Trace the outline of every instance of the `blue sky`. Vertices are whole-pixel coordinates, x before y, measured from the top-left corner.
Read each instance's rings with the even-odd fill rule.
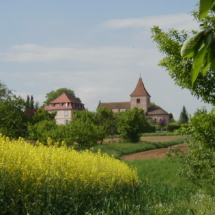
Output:
[[[8,0],[0,2],[0,24],[1,28],[0,41],[0,78],[9,88],[14,90],[25,99],[27,95],[33,95],[35,100],[42,104],[47,93],[62,87],[66,87],[75,91],[76,96],[80,97],[86,108],[92,111],[96,109],[99,99],[103,102],[129,101],[129,96],[134,89],[141,73],[145,86],[151,96],[151,101],[159,105],[168,112],[172,113],[177,120],[183,105],[187,108],[188,113],[192,114],[199,108],[205,106],[210,110],[211,106],[203,103],[192,96],[188,90],[182,90],[176,86],[165,70],[156,65],[162,57],[151,38],[150,28],[157,25],[166,31],[170,28],[190,30],[199,28],[197,24],[189,13],[196,7],[196,1],[192,0],[187,1],[153,0],[76,0],[39,0],[35,1],[25,0]]]

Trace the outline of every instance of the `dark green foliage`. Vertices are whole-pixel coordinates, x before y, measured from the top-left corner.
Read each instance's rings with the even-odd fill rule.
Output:
[[[117,132],[117,118],[115,114],[114,114],[112,110],[111,110],[106,107],[100,107],[102,108],[98,108],[96,112],[96,116],[98,123],[98,125],[103,126],[105,130],[107,136],[113,137]]]
[[[104,139],[106,132],[103,126],[97,125],[97,119],[95,113],[86,110],[82,111],[73,111],[73,121],[66,125],[57,125],[54,119],[56,113],[49,113],[41,108],[37,110],[37,111],[33,117],[33,123],[28,125],[29,135],[29,140],[38,140],[44,144],[46,144],[49,137],[53,143],[58,142],[64,142],[67,146],[72,145],[76,142],[76,147],[81,148],[89,148],[94,145],[100,140]]]
[[[180,124],[184,124],[189,122],[189,119],[187,111],[185,107],[184,105],[180,114],[179,122]]]
[[[104,126],[102,125],[98,125],[98,120],[96,117],[96,113],[91,112],[86,110],[82,111],[74,111],[73,114],[74,114],[73,121],[68,125],[70,128],[73,134],[73,141],[77,143],[79,147],[84,148],[89,148],[96,144],[99,140],[101,141],[105,138],[106,134],[106,130]]]
[[[153,102],[150,102],[150,107],[161,107],[159,106]]]
[[[148,123],[143,109],[134,108],[131,110],[127,110],[119,115],[118,118],[118,129],[120,132],[120,136],[124,139],[129,142],[134,142],[132,143],[138,142],[141,135],[148,126],[149,128],[149,123]]]
[[[43,109],[45,108],[42,107],[40,108],[38,108],[32,117],[32,124],[35,124],[41,121],[46,120],[51,120],[51,121],[55,119],[56,113],[57,112],[51,112],[51,113]]]
[[[215,115],[214,111],[207,113],[206,109],[201,109],[196,112],[194,116],[190,118],[190,123],[182,126],[178,132],[184,135],[188,135],[186,141],[190,149],[187,153],[182,153],[179,149],[175,148],[170,151],[170,155],[176,155],[171,158],[184,164],[184,167],[180,174],[185,178],[200,186],[204,186],[209,183],[215,185]]]
[[[185,31],[179,31],[172,29],[167,32],[161,31],[163,30],[156,26],[152,28],[152,38],[157,44],[159,51],[165,55],[163,59],[159,62],[159,66],[164,67],[174,81],[176,85],[180,86],[180,87],[189,89],[191,92],[191,94],[199,98],[208,103],[215,104],[214,93],[215,95],[215,82],[212,81],[215,75],[215,71],[209,70],[203,77],[200,73],[194,84],[192,84],[191,77],[192,64],[193,60],[192,58],[186,60],[181,57],[180,52],[182,46],[185,41],[189,36],[189,33]],[[204,24],[207,21],[203,21]]]
[[[6,85],[0,82],[0,133],[7,136],[11,138],[25,137],[27,133],[27,117],[25,113],[25,102],[21,97],[14,95],[13,95],[12,91],[7,89]]]
[[[70,89],[66,88],[60,88],[54,91],[55,90],[53,90],[46,94],[46,100],[44,101],[44,105],[49,105],[50,102],[54,100],[58,97],[63,93],[71,94],[71,95],[75,96],[74,91]],[[78,99],[80,102],[80,99],[79,98],[75,98]]]
[[[167,131],[171,132],[175,132],[173,131],[177,130],[181,128],[181,124],[176,123],[172,123],[168,125],[167,126]]]
[[[24,110],[29,110],[30,108],[30,100],[29,95],[27,95],[26,104],[26,109]]]
[[[34,108],[34,102],[33,95],[31,95],[30,105],[30,109],[33,110]]]
[[[145,126],[144,133],[151,133],[156,132],[156,127],[154,125],[150,125],[150,123],[146,128]]]
[[[200,144],[202,148],[210,148],[211,150],[215,150],[215,115],[214,108],[209,114],[205,108],[198,110],[190,120],[190,122],[185,128],[185,125],[183,126],[179,132],[182,132],[180,133],[188,135],[192,138],[192,142],[193,141]]]
[[[12,94],[13,96],[12,90],[9,90],[5,84],[1,81],[0,82],[0,100],[2,100],[6,99],[6,98],[11,96]]]
[[[28,126],[29,135],[29,139],[32,140],[37,141],[37,140],[46,145],[47,143],[47,139],[50,138],[53,140],[55,140],[53,134],[55,135],[56,134],[57,126],[55,120],[41,120],[34,124]]]

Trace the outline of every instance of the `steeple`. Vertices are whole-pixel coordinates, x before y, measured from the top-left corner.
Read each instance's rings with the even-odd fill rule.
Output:
[[[144,83],[143,85],[142,77],[140,77],[137,84],[135,89],[134,90],[130,95],[132,97],[145,96],[149,96],[150,98],[150,96],[146,89],[145,88]]]

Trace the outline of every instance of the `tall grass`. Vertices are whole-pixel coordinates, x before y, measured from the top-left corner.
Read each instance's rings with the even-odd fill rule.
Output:
[[[153,142],[148,142],[130,143],[109,143],[99,144],[91,149],[92,152],[96,152],[100,149],[101,153],[105,153],[116,158],[118,158],[124,155],[144,151],[155,149],[168,147],[173,145],[180,144],[184,142],[182,138],[178,138],[180,139],[172,140],[174,141],[151,143]]]
[[[179,175],[180,170],[183,168],[183,165],[180,163],[173,162],[170,158],[166,157],[167,158],[159,159],[138,160],[129,161],[125,161],[128,165],[137,169],[138,175],[141,181],[142,180],[148,180],[153,183],[159,183],[161,182],[166,184],[170,184],[175,187],[181,187],[191,189],[197,189],[198,187],[193,185],[192,183],[186,180],[182,179]]]

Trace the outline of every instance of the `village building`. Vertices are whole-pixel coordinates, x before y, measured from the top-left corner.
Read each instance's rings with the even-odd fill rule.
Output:
[[[137,84],[135,89],[134,90],[130,95],[130,101],[126,102],[103,102],[99,101],[98,108],[102,107],[106,107],[110,109],[114,112],[123,112],[130,109],[135,108],[133,107],[141,108],[145,111],[146,115],[146,119],[147,118],[149,122],[153,122],[158,123],[163,120],[168,124],[169,124],[169,120],[170,114],[168,113],[160,107],[156,107],[152,106],[151,107],[150,98],[151,97],[145,88],[142,78],[140,77]]]
[[[82,103],[72,95],[65,93],[64,93],[54,100],[50,102],[48,106],[45,106],[45,110],[49,111],[47,112],[52,112],[56,111],[57,115],[56,113],[55,119],[57,124],[67,124],[73,119],[72,110],[85,110],[84,104]]]

